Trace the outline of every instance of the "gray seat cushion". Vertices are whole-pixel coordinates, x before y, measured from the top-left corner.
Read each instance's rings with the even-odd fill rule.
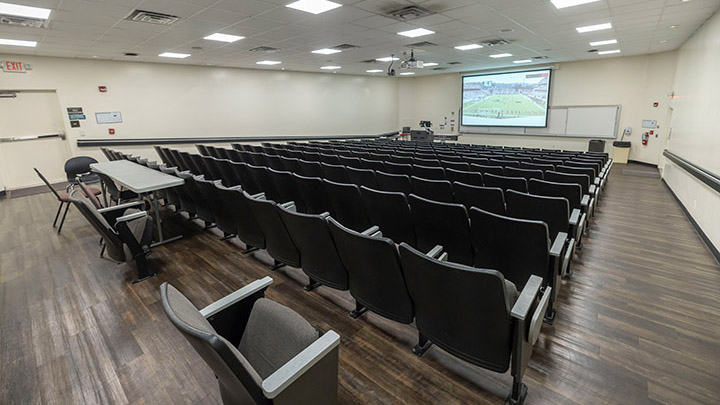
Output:
[[[301,316],[294,311],[269,299],[261,298],[255,302],[238,349],[260,376],[264,380],[319,338],[319,332]]]
[[[505,292],[506,306],[509,313],[512,309],[519,296],[518,291],[514,283],[506,279],[505,280]]]

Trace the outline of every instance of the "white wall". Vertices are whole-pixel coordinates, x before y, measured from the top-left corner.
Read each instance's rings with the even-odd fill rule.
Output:
[[[0,73],[0,90],[24,90],[33,89],[56,90],[70,147],[74,155],[102,156],[97,148],[76,148],[76,140],[83,136],[87,138],[132,138],[225,136],[374,134],[397,130],[398,104],[398,81],[389,78],[320,73],[308,73],[141,63],[103,61],[42,57],[0,55],[0,60],[14,60],[32,64],[33,70],[25,74]],[[122,124],[96,125],[94,113],[104,111],[122,111]],[[65,111],[66,107],[83,107],[87,117],[79,129],[71,128]],[[154,157],[152,149],[136,147],[133,151]],[[55,180],[63,179],[62,167],[48,176]],[[107,86],[108,93],[100,93],[97,88],[102,85]],[[110,127],[116,130],[116,135],[107,135]],[[13,162],[0,162],[0,166]]]
[[[717,76],[720,71],[720,12],[716,14],[679,49],[674,87],[675,97],[670,101],[673,108],[672,123],[672,134],[668,143],[668,150],[693,163],[716,174],[720,174],[720,137],[717,133],[715,120],[720,110],[720,81]],[[697,180],[668,159],[664,164],[663,178],[673,190],[715,246],[720,248],[720,216],[717,211],[720,206],[720,195],[705,184]]]
[[[627,126],[633,126],[633,134],[627,139],[633,143],[630,159],[657,164],[668,128],[668,94],[672,88],[675,66],[676,52],[665,52],[656,54],[628,57],[600,58],[596,60],[557,64],[559,68],[553,71],[550,105],[562,106],[573,105],[622,105],[619,133]],[[407,78],[401,79],[399,92],[401,99],[399,114],[400,125],[416,126],[420,120],[432,120],[437,132],[445,132],[436,128],[437,124],[443,122],[445,116],[451,117],[454,111],[456,118],[461,101],[461,74],[448,74],[436,76]],[[462,134],[461,142],[501,145],[587,150],[588,138],[576,138],[472,134]],[[642,119],[658,119],[658,138],[651,138],[648,146],[641,146]],[[612,140],[606,140],[606,149],[610,152]],[[660,103],[657,108],[652,106],[653,101]]]

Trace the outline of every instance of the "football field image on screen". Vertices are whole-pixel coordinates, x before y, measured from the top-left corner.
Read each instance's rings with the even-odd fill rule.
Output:
[[[550,69],[543,70],[468,76],[463,77],[461,124],[467,126],[503,126],[526,127],[545,127],[547,123],[547,115],[550,75]]]

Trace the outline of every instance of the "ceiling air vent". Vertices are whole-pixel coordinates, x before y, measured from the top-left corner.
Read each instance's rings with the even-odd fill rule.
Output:
[[[546,59],[549,57],[545,56],[534,56],[536,57],[532,57],[531,59],[538,60]]]
[[[15,26],[18,26],[34,28],[43,28],[44,26],[45,20],[30,18],[20,17],[14,16],[0,15],[0,24]]]
[[[388,11],[387,16],[401,21],[409,21],[420,18],[436,14],[432,11],[419,6],[413,5],[389,12]]]
[[[147,23],[162,25],[170,25],[174,23],[179,20],[179,17],[171,15],[160,13],[148,11],[140,10],[134,10],[125,20]]]
[[[340,45],[339,45],[331,47],[331,49],[343,50],[343,51],[347,50],[360,48],[360,47],[355,45],[349,44],[342,44]]]
[[[419,42],[405,45],[406,47],[415,48],[425,48],[435,46],[437,46],[437,44],[426,41],[421,41],[423,42]]]
[[[452,62],[449,62],[446,64],[451,65],[458,65],[463,63],[456,61]]]
[[[434,71],[443,71],[448,69],[444,67],[437,67],[432,69]]]
[[[380,62],[375,59],[370,59],[368,60],[364,60],[360,62],[362,63],[378,63]]]
[[[510,44],[510,41],[503,39],[493,39],[489,40],[485,40],[479,44],[485,47],[491,47]]]
[[[266,46],[261,46],[254,48],[250,49],[251,52],[266,53],[274,53],[280,50],[277,48],[270,47]]]

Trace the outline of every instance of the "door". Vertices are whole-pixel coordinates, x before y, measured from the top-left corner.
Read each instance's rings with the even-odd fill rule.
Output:
[[[42,172],[49,181],[54,182],[65,181],[64,163],[70,156],[70,150],[67,141],[58,137],[42,139],[8,141],[7,138],[57,134],[65,132],[59,103],[55,91],[21,91],[15,93],[17,97],[0,97],[0,140],[0,171],[4,185],[9,190],[43,184],[33,170],[35,168]]]

